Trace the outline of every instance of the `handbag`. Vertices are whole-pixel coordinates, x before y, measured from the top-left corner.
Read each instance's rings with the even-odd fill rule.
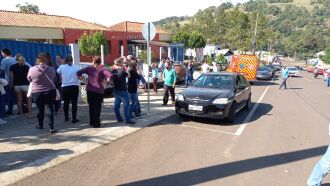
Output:
[[[45,72],[42,72],[46,77],[48,80],[52,85],[55,89],[56,91],[56,96],[55,100],[57,101],[60,100],[61,96],[60,97],[60,93],[56,87],[53,82],[48,76]]]
[[[31,98],[32,96],[32,83],[30,83],[28,89],[27,94],[27,98]]]

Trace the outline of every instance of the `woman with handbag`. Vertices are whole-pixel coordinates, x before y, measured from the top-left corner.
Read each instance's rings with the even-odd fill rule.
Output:
[[[55,73],[54,68],[50,67],[46,65],[46,60],[43,54],[39,54],[37,58],[36,65],[30,68],[28,74],[28,80],[32,85],[31,89],[32,97],[37,106],[38,110],[37,119],[38,117],[38,125],[35,127],[38,129],[43,129],[44,122],[44,118],[45,106],[47,106],[49,113],[48,118],[49,116],[49,121],[50,133],[54,133],[57,131],[54,127],[54,106],[56,98],[58,98],[58,92],[54,84]]]

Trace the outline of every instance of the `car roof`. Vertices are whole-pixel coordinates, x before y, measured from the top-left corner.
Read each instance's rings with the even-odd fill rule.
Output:
[[[205,75],[229,75],[236,76],[241,73],[231,72],[208,72],[210,73],[205,73]]]

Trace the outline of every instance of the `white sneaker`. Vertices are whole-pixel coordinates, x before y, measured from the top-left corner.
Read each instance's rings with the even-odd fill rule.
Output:
[[[3,120],[1,118],[0,121],[0,125],[5,124],[8,122]]]

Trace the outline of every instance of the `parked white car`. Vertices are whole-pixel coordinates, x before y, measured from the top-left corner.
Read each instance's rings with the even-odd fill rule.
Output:
[[[288,67],[289,76],[292,77],[292,76],[297,77],[299,76],[299,72],[298,68],[294,67]]]

